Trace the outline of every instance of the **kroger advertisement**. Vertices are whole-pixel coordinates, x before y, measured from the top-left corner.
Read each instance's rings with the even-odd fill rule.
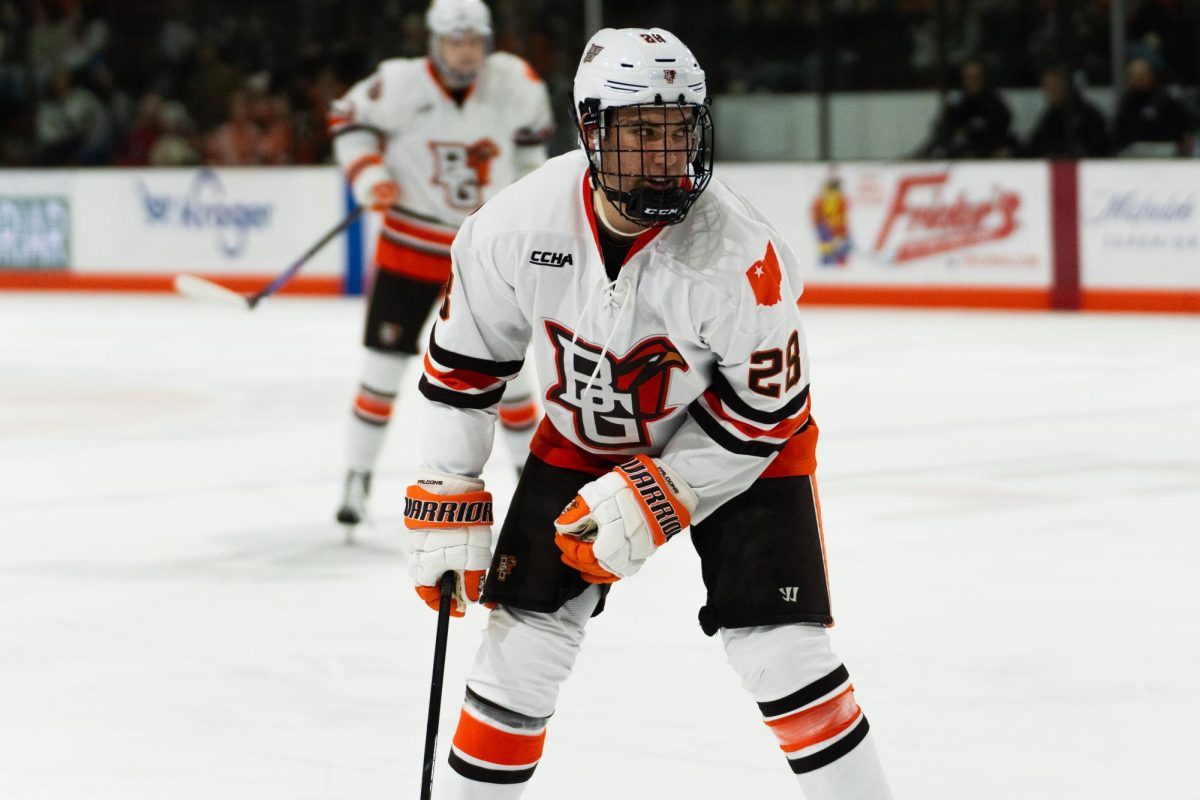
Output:
[[[1200,164],[1185,162],[1146,162],[1132,163],[1085,162],[1080,169],[1079,207],[1082,282],[1085,288],[1164,289],[1200,289]]]
[[[222,169],[87,170],[75,173],[71,208],[76,223],[72,230],[73,270],[80,272],[163,273],[182,271],[219,274],[268,274],[277,273],[345,215],[343,182],[336,168]],[[346,264],[345,248],[334,245],[324,249],[304,268],[307,275],[341,275]]]
[[[840,165],[722,164],[716,175],[760,206],[810,268],[804,278],[810,284],[927,286],[1048,287],[1052,280],[1049,172],[1046,163],[1008,163],[1000,164],[844,164]]]

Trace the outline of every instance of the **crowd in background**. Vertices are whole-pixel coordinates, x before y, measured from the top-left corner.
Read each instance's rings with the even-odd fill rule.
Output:
[[[426,49],[421,0],[0,0],[0,165],[226,165],[323,163],[331,156],[323,121],[329,103],[386,56],[421,56]],[[1073,0],[1077,69],[1068,77],[1057,64],[1060,19],[1051,0],[918,0],[657,0],[652,17],[633,0],[604,0],[605,24],[616,26],[656,24],[679,33],[709,69],[712,93],[805,92],[823,85],[834,91],[947,88],[944,108],[919,156],[942,157],[1105,155],[1130,151],[1138,142],[1165,142],[1180,153],[1191,152],[1195,104],[1182,88],[1200,85],[1200,0],[1127,0],[1126,30],[1131,58],[1119,110],[1108,120],[1078,89],[1111,82],[1108,0]],[[566,97],[584,34],[583,3],[548,0],[493,0],[498,47],[521,55],[547,80],[554,100]],[[1040,85],[1046,95],[1046,112],[1028,141],[1015,139],[1002,89]],[[556,151],[571,147],[570,127],[560,123]]]

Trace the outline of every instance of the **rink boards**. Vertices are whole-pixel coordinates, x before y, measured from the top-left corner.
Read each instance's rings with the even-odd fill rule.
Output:
[[[720,164],[715,174],[760,207],[806,264],[806,303],[1045,309],[1200,311],[1200,213],[1197,209],[1200,164],[1184,161],[1013,162]],[[341,176],[335,167],[312,168],[24,170],[0,171],[0,288],[167,291],[176,273],[196,272],[242,290],[258,289],[345,215],[349,207]],[[370,220],[318,253],[288,288],[292,292],[351,293],[359,292],[377,221]]]

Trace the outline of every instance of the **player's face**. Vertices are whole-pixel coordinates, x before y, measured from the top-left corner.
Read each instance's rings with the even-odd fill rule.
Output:
[[[681,186],[686,178],[688,164],[695,155],[697,145],[693,111],[685,108],[665,106],[661,107],[633,107],[616,109],[615,123],[608,127],[602,145],[602,173],[606,184],[611,188],[626,192],[642,187],[658,190],[665,190]]]
[[[488,38],[478,34],[465,34],[456,36],[436,36],[436,45],[439,49],[439,60],[451,76],[443,76],[470,82],[481,68],[487,53]]]

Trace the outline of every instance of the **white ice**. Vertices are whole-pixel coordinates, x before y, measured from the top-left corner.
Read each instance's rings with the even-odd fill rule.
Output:
[[[340,487],[344,428],[356,381],[361,303],[351,299],[277,299],[249,314],[166,296],[0,294],[0,798],[24,800],[301,800],[417,797],[435,617],[414,595],[404,568],[399,521],[404,486],[416,463],[415,391],[403,396],[375,488],[374,524],[350,547],[332,518]],[[1200,799],[1200,334],[1198,317],[816,309],[808,311],[815,416],[821,424],[820,475],[836,615],[834,646],[849,668],[898,798],[930,800],[1068,798]],[[715,641],[703,637],[694,619],[703,594],[695,554],[681,538],[615,591],[563,693],[528,799],[799,797],[798,787]],[[486,614],[477,608],[452,627],[438,771],[457,717],[462,685]],[[510,493],[513,480],[499,467],[486,474],[499,499]]]

